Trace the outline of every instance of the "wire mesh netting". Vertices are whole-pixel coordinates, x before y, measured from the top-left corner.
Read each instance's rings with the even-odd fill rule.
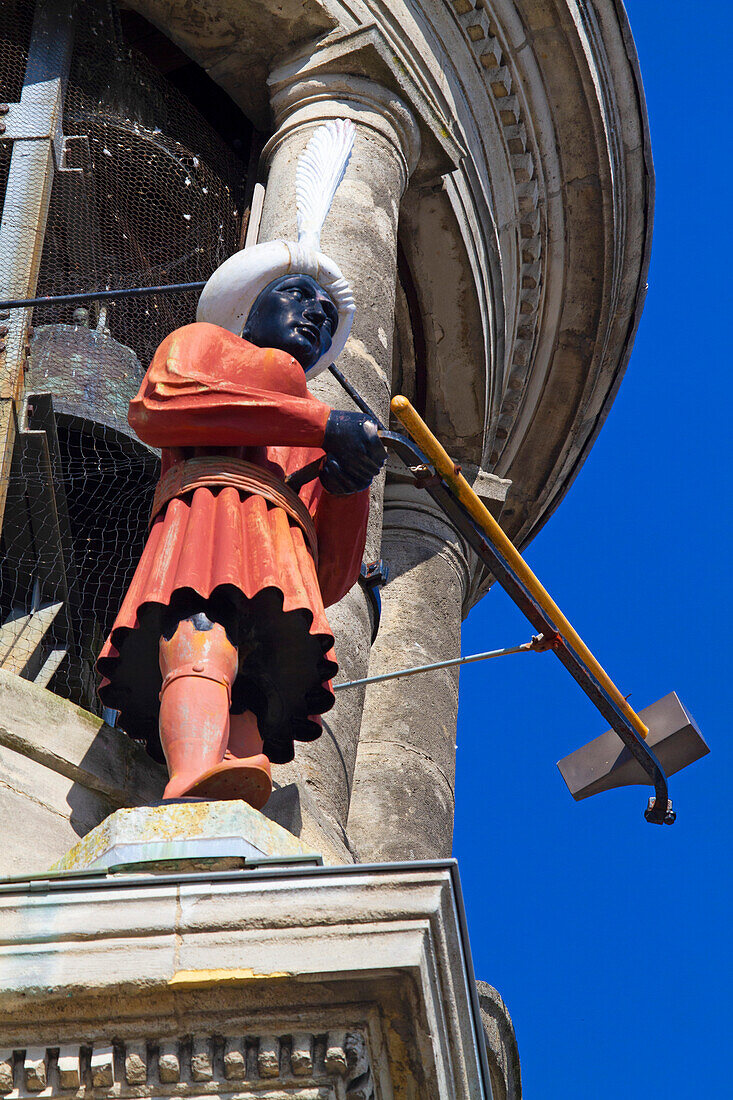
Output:
[[[45,304],[34,309],[24,373],[24,385],[3,520],[0,583],[0,665],[98,712],[94,661],[118,609],[143,546],[159,462],[157,454],[136,440],[126,423],[127,406],[157,345],[173,330],[195,319],[197,292],[136,296],[109,303]],[[19,286],[17,256],[0,254],[0,298],[33,297],[204,280],[241,243],[246,166],[191,103],[145,58],[126,46],[118,13],[112,3],[89,1],[76,4],[73,52],[63,107],[65,152],[54,174],[37,283]],[[11,105],[21,100],[28,52],[32,50],[33,3],[26,0],[0,0],[0,22],[10,30],[0,53],[0,97]],[[7,180],[12,146],[8,140],[0,145],[0,187]],[[33,200],[46,181],[28,176],[25,194]],[[31,218],[21,232],[20,247],[27,246],[38,225]],[[0,322],[11,327],[22,311],[9,312]]]
[[[72,172],[56,173],[38,283],[38,295],[43,295],[188,282],[204,279],[238,247],[246,169],[191,104],[145,58],[124,47],[115,14],[89,4],[86,18],[78,19],[73,60],[64,106],[64,135],[75,137],[67,156],[69,168],[83,169],[83,178]],[[109,325],[116,340],[134,349],[141,362],[147,364],[159,342],[171,331],[195,318],[197,292],[176,294],[125,298],[110,306]],[[73,305],[37,309],[34,324],[71,321]]]

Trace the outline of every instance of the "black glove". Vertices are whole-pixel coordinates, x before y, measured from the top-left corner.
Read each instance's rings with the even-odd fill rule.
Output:
[[[327,455],[320,474],[321,483],[328,492],[335,495],[347,495],[366,489],[383,466],[387,456],[378,434],[378,427],[374,421],[362,413],[334,410],[329,415],[325,429],[323,447]]]

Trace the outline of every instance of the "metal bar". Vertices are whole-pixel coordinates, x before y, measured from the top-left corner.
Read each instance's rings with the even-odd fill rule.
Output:
[[[51,190],[53,167],[52,141],[25,140],[16,142],[13,149],[0,226],[0,252],[7,264],[8,289],[16,292],[36,286]],[[8,317],[3,327],[7,330],[0,353],[0,529],[4,514],[17,426],[17,404],[22,391],[26,341],[31,317],[30,309]]]
[[[609,696],[642,738],[647,737],[648,729],[601,666],[518,552],[497,522],[462,475],[459,466],[453,461],[405,397],[399,396],[392,400],[391,409],[411,435],[428,455],[435,468],[491,542],[499,551],[537,602],[557,624],[564,638],[582,659]]]
[[[147,885],[174,885],[182,880],[188,883],[210,882],[252,881],[259,878],[278,879],[317,874],[327,877],[367,873],[373,871],[384,873],[386,869],[413,875],[421,870],[448,870],[458,862],[452,858],[402,861],[372,864],[367,863],[332,866],[304,866],[295,862],[303,857],[290,857],[289,864],[265,865],[253,862],[246,867],[221,871],[169,872],[156,874],[154,879],[144,874],[111,874],[108,868],[103,870],[53,871],[19,877],[0,878],[0,894],[17,894],[32,889],[36,892],[52,892],[82,890],[93,888],[104,889],[111,884],[122,889]]]
[[[361,411],[374,420],[381,433],[387,430],[380,419],[358,392],[335,365],[331,364],[328,369],[335,378]]]
[[[197,282],[117,289],[82,292],[62,295],[0,301],[0,310],[9,310],[36,306],[116,299],[138,296],[144,296],[156,293],[170,293],[202,289],[206,284],[205,280]]]
[[[419,666],[407,668],[392,672],[351,681],[333,684],[331,688],[334,692],[362,685],[384,682],[398,678],[416,675],[425,672],[445,668],[454,667],[503,656],[532,651],[534,647],[532,641],[518,646],[480,653]]]
[[[447,477],[434,483],[429,474],[431,463],[421,449],[407,437],[386,429],[361,396],[335,366],[331,365],[330,370],[359,408],[378,423],[382,440],[395,451],[409,469],[420,469],[426,476],[422,478],[424,488],[453,523],[495,578],[536,629],[546,637],[556,639],[552,647],[563,664],[629,750],[648,776],[655,789],[655,801],[646,811],[646,820],[656,823],[675,819],[668,816],[668,787],[666,777],[656,756],[626,713],[631,713],[648,734],[647,729],[604,673],[615,694],[611,696],[577,652],[570,648],[553,621],[514,569],[514,562],[505,559],[458,495]],[[557,609],[560,621],[567,621],[485,507],[464,479],[456,466],[406,399],[401,398],[422,426],[427,438],[433,441],[444,457],[443,468],[452,480],[460,480],[491,522],[491,529],[496,528],[527,576],[534,579],[537,588],[546,596],[550,606]],[[618,706],[617,697],[624,703],[623,710]]]
[[[522,565],[522,573],[533,579],[537,588],[545,595],[551,607],[556,608],[560,622],[567,621],[467,482],[460,476],[460,471],[405,398],[400,399],[398,406],[402,411],[407,405],[422,428],[424,436],[435,443],[444,460],[441,464],[447,475],[444,479],[436,464],[440,479],[430,477],[431,462],[418,445],[405,436],[385,429],[368,405],[337,368],[332,365],[328,368],[360,408],[380,425],[380,437],[413,472],[418,469],[425,475],[418,481],[453,523],[495,578],[536,629],[547,638],[555,638],[552,647],[563,664],[629,750],[648,776],[655,789],[655,800],[645,814],[648,821],[660,823],[668,819],[668,787],[666,777],[656,756],[626,713],[631,713],[647,733],[647,729],[609,678],[603,675],[614,690],[611,696],[579,654],[567,644],[554,621],[523,582],[523,578],[514,568],[515,559]],[[490,529],[498,529],[503,543],[510,547],[512,560],[507,561],[491,541],[484,527],[466,506],[462,484],[479,505],[479,514],[486,513],[490,521]],[[459,480],[460,496],[451,483]],[[625,707],[619,707],[617,699],[621,700]]]

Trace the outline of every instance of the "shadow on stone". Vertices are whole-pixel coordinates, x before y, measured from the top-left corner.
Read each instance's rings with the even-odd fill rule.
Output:
[[[274,789],[262,812],[266,816],[296,836],[300,836],[303,825],[300,801],[300,794],[296,783],[290,783]]]

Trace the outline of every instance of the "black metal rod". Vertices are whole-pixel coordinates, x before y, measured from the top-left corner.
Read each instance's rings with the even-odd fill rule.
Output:
[[[328,369],[355,403],[359,409],[373,420],[381,432],[386,431],[385,425],[338,368],[332,363]]]
[[[151,295],[157,293],[171,293],[203,289],[207,281],[196,282],[143,287],[139,287],[111,290],[102,290],[54,296],[47,296],[29,299],[0,301],[0,310],[5,310],[43,305],[58,304],[67,304],[78,302],[118,299],[130,297]]]

